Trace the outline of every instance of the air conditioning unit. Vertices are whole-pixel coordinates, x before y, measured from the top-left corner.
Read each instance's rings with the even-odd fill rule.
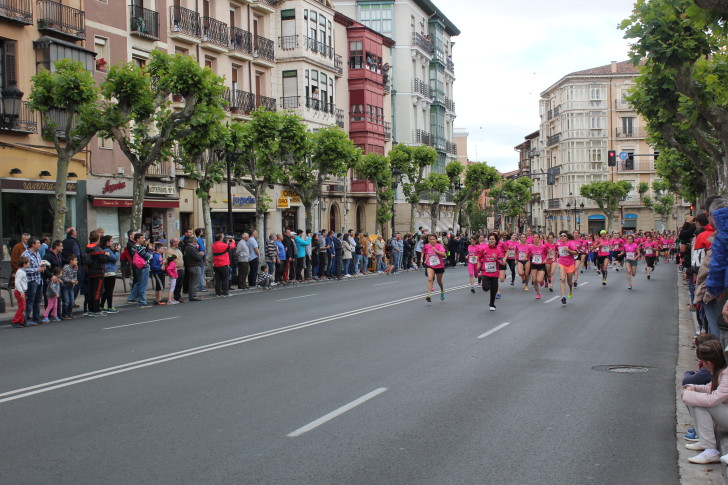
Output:
[[[177,187],[180,189],[184,188],[185,184],[185,179],[181,177],[179,177],[175,180],[177,180]]]
[[[121,175],[122,175],[126,172],[125,171],[124,167],[119,166],[118,168],[117,166],[117,173]]]

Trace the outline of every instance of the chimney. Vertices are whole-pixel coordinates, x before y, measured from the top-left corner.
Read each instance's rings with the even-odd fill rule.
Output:
[[[617,61],[611,61],[611,72],[613,73],[617,73]]]

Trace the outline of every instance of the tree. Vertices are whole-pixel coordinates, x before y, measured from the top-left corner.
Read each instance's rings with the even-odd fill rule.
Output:
[[[483,191],[492,188],[500,179],[500,175],[496,169],[484,163],[477,163],[466,166],[465,171],[464,182],[462,188],[456,193],[455,198],[457,219],[459,220],[463,207],[467,207],[472,203],[479,208],[477,204]],[[471,216],[474,212],[470,210],[465,211],[469,220],[468,227],[476,227],[471,225],[472,221]],[[485,223],[481,225],[477,227],[485,227]]]
[[[391,188],[393,178],[389,159],[385,156],[373,153],[369,153],[361,157],[357,165],[356,170],[365,178],[371,181],[374,185],[376,196],[376,223],[375,232],[382,235],[384,231],[383,225],[388,221],[392,219],[391,206],[393,192]]]
[[[194,57],[178,54],[172,55],[156,50],[151,53],[149,64],[142,68],[133,63],[118,65],[111,68],[101,88],[105,103],[103,118],[106,123],[102,135],[117,140],[120,149],[133,166],[133,202],[131,222],[131,229],[140,229],[143,203],[143,189],[147,170],[154,164],[170,158],[173,143],[191,134],[190,120],[206,107],[222,105],[224,89],[223,80],[208,69],[202,68]],[[181,109],[174,109],[170,100],[173,95],[178,99],[184,99],[184,104]]]
[[[439,207],[443,196],[447,193],[451,186],[451,181],[447,175],[432,172],[422,183],[423,188],[427,191],[427,197],[430,201],[431,227],[431,233],[436,233],[439,216]]]
[[[520,177],[516,179],[511,179],[489,191],[489,197],[496,201],[498,214],[500,216],[511,218],[518,218],[524,211],[524,206],[531,198],[531,188],[534,182],[528,177]]]
[[[305,226],[311,229],[312,219],[311,209],[314,202],[321,196],[324,183],[331,177],[341,177],[347,174],[350,169],[355,167],[361,156],[361,151],[353,143],[346,133],[336,126],[319,130],[309,135],[310,152],[308,156],[301,159],[286,168],[286,180],[300,197],[305,210]]]
[[[633,188],[632,184],[626,181],[613,182],[611,181],[599,181],[583,185],[580,189],[580,195],[595,202],[605,215],[607,219],[607,230],[611,232],[614,214],[619,208],[620,202],[624,200]]]
[[[415,224],[415,219],[414,217],[416,206],[421,200],[421,193],[427,189],[428,185],[425,181],[425,172],[427,168],[432,166],[437,162],[438,156],[434,148],[426,146],[411,147],[406,145],[398,144],[390,150],[389,155],[393,170],[397,170],[402,174],[401,183],[405,199],[410,205],[410,232],[414,232]]]
[[[243,123],[232,123],[229,143],[227,148],[228,154],[233,161],[233,170],[237,183],[244,187],[255,199],[256,227],[260,237],[265,237],[264,218],[270,207],[272,200],[266,193],[268,186],[280,182],[283,178],[283,167],[293,164],[305,157],[307,150],[307,138],[305,128],[299,117],[289,113],[270,112],[265,110],[256,110],[251,115],[251,121]]]
[[[659,215],[664,230],[667,224],[667,219],[673,210],[675,202],[673,195],[669,193],[670,185],[667,181],[661,180],[655,180],[652,184],[653,197],[646,195],[650,187],[647,182],[641,182],[638,187],[638,191],[641,201],[647,208],[652,210],[655,214]]]
[[[57,155],[57,162],[54,205],[53,239],[63,239],[68,210],[66,190],[69,166],[72,157],[85,148],[99,129],[101,117],[98,104],[99,94],[92,73],[83,67],[82,63],[68,59],[62,59],[55,62],[55,71],[42,70],[32,78],[33,87],[30,96],[30,109],[39,111],[45,128],[42,136],[51,140]],[[65,121],[65,126],[58,126],[52,115],[62,109],[61,120]]]
[[[626,38],[632,39],[631,56],[634,63],[640,65],[640,75],[636,81],[636,87],[628,99],[638,113],[647,120],[648,139],[661,153],[657,170],[687,198],[702,185],[708,192],[725,194],[728,189],[728,72],[724,67],[728,58],[725,24],[720,15],[702,9],[690,0],[640,0],[635,4],[633,15],[621,23]],[[718,8],[724,3],[706,0],[699,4]],[[663,160],[662,154],[670,149],[674,150]],[[676,179],[685,182],[678,186]]]

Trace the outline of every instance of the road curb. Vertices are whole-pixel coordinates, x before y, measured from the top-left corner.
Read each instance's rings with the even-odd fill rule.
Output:
[[[686,441],[683,436],[688,427],[693,427],[692,420],[680,396],[683,375],[685,371],[697,369],[697,360],[693,343],[694,336],[698,333],[698,326],[693,313],[689,309],[689,294],[683,278],[684,273],[678,273],[677,282],[678,325],[679,329],[678,344],[678,354],[676,370],[675,390],[676,394],[676,438],[678,454],[678,466],[681,485],[722,485],[724,482],[721,475],[720,464],[702,465],[690,464],[688,458],[698,453],[685,448]]]

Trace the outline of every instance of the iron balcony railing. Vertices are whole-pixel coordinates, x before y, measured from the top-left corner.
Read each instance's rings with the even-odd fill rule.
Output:
[[[333,58],[333,48],[329,45],[324,44],[326,43],[320,42],[318,44],[318,51],[322,56],[330,58],[330,59]]]
[[[429,85],[420,79],[415,77],[412,82],[412,86],[413,92],[427,98],[433,99],[433,95],[432,91]]]
[[[259,35],[255,35],[254,39],[253,48],[253,53],[254,57],[259,58],[271,62],[275,62],[275,51],[274,42],[269,39]]]
[[[451,58],[448,58],[446,63],[446,67],[450,72],[454,72],[454,64]]]
[[[131,33],[142,37],[158,40],[159,38],[159,14],[155,11],[143,8],[137,5],[130,5],[130,29]]]
[[[303,37],[304,41],[304,44],[307,50],[314,52],[318,52],[318,44],[317,39],[305,36]]]
[[[53,138],[51,129],[55,129],[58,139],[66,139],[67,134],[66,130],[69,114],[65,109],[52,109],[47,112],[45,117],[41,115],[41,124],[42,136],[47,139],[51,139]],[[76,125],[75,120],[71,123],[71,130],[75,129]]]
[[[453,100],[446,96],[444,96],[443,99],[443,103],[447,110],[453,112],[455,112],[455,103]]]
[[[176,32],[196,37],[201,37],[200,18],[198,13],[180,6],[170,6],[170,28],[172,32]]]
[[[278,38],[279,44],[279,49],[286,51],[296,49],[299,45],[299,35],[291,35],[289,36],[283,36]]]
[[[647,134],[645,130],[641,128],[635,127],[624,129],[625,128],[619,129],[620,128],[615,129],[617,139],[618,138],[645,138]]]
[[[453,155],[457,155],[457,145],[454,143],[447,141],[445,143],[445,149],[446,153]]]
[[[334,58],[334,64],[336,71],[339,76],[343,75],[343,61],[342,56],[337,54]]]
[[[255,96],[250,92],[234,89],[226,88],[224,98],[227,102],[226,110],[235,113],[241,113],[248,114],[255,109]]]
[[[431,56],[434,51],[433,45],[428,38],[416,32],[412,32],[412,42],[413,46],[417,47],[425,52]]]
[[[227,24],[211,17],[202,17],[203,35],[203,42],[207,42],[221,47],[228,48],[230,44],[228,36],[228,28]]]
[[[86,38],[85,29],[85,11],[68,6],[54,0],[37,0],[38,10],[38,29],[51,31],[69,36],[73,38],[82,40]]]
[[[548,200],[548,208],[551,209],[556,209],[560,208],[560,199],[556,198],[553,198]]]
[[[252,54],[252,37],[251,33],[236,27],[230,27],[230,48],[236,51],[241,52],[247,54]]]
[[[276,99],[260,95],[256,95],[256,108],[263,108],[269,111],[276,111]]]
[[[289,96],[287,97],[282,97],[280,100],[280,105],[282,109],[294,109],[300,107],[300,96]]]
[[[28,25],[33,25],[33,19],[32,0],[0,0],[0,18],[6,19]]]
[[[334,103],[330,103],[324,100],[321,100],[307,96],[306,99],[306,107],[310,109],[327,113],[334,114],[336,109]]]
[[[172,176],[175,171],[173,168],[173,163],[169,161],[158,161],[149,166],[145,175],[149,177],[159,178]]]
[[[420,144],[434,147],[434,136],[427,132],[423,130],[418,129],[413,131],[413,143],[417,143]]]
[[[384,135],[385,141],[390,141],[392,137],[392,133],[391,124],[390,122],[384,122]]]
[[[36,118],[36,112],[29,108],[29,102],[23,101],[20,108],[20,112],[16,116],[10,115],[3,115],[0,119],[0,130],[3,130],[26,133],[37,133],[38,128]],[[2,102],[2,98],[0,98],[0,103]]]
[[[344,112],[342,109],[336,109],[336,124],[338,127],[343,129],[345,127]]]
[[[549,136],[547,139],[547,146],[551,146],[560,142],[560,134],[556,134],[556,135]]]

